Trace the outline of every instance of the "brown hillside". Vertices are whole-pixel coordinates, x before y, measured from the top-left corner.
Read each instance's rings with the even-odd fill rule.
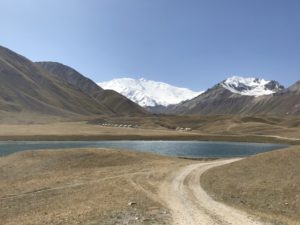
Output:
[[[112,111],[106,106],[102,105],[79,90],[67,83],[50,75],[48,72],[37,66],[32,62],[24,57],[17,54],[3,47],[0,47],[0,112],[19,113],[23,113],[27,112],[39,114],[63,116],[82,115],[107,114],[112,114]]]
[[[221,85],[219,84],[208,90],[204,93],[193,99],[168,107],[166,112],[177,114],[190,114],[213,115],[223,114],[244,115],[266,115],[271,116],[300,115],[300,87],[299,81],[289,88],[279,91],[274,94],[256,97],[252,96],[247,96],[234,93],[226,89]]]
[[[36,64],[40,66],[52,74],[84,92],[86,94],[96,100],[99,104],[104,105],[114,112],[114,113],[126,115],[140,114],[144,114],[147,112],[143,108],[138,105],[117,92],[110,90],[104,90],[91,80],[87,78],[72,68],[62,64],[54,62],[37,62]]]

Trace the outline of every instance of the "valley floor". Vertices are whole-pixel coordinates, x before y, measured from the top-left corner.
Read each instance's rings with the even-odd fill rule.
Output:
[[[232,122],[231,119],[221,126],[212,122],[203,122],[203,127],[193,129],[190,131],[182,131],[157,125],[153,119],[145,120],[133,118],[131,124],[139,122],[139,125],[135,128],[107,126],[103,126],[101,122],[89,122],[85,121],[73,122],[61,122],[42,124],[0,124],[0,140],[202,140],[223,141],[262,142],[277,143],[300,144],[300,127],[290,127],[275,125],[272,126],[260,123],[247,122],[239,123]],[[117,118],[114,125],[126,124],[125,120],[129,124],[128,120]],[[177,124],[178,127],[191,127],[190,120],[184,124]]]
[[[273,224],[300,224],[297,212],[300,201],[299,166],[300,122],[299,118],[234,118],[226,116],[222,117],[181,117],[164,116],[156,118],[109,118],[111,123],[119,126],[104,126],[106,119],[72,122],[59,122],[43,124],[0,124],[0,140],[124,140],[128,139],[163,140],[209,140],[288,143],[296,145],[290,151],[284,150],[262,154],[233,162],[234,160],[203,161],[172,158],[142,153],[101,149],[84,149],[29,151],[20,152],[0,158],[0,217],[1,225],[26,224],[99,224],[103,225],[148,224],[162,225],[177,224],[233,224],[262,224],[256,219],[248,216],[243,210]],[[175,127],[192,127],[192,131],[186,132],[176,130]],[[120,127],[121,124],[139,124],[135,128]],[[200,182],[205,190],[201,189]],[[278,206],[278,197],[281,202]]]
[[[257,179],[261,179],[260,173],[267,168],[272,168],[273,161],[269,159],[273,152],[267,153],[244,159],[196,160],[180,159],[142,153],[103,149],[78,149],[60,150],[26,151],[13,154],[0,158],[0,220],[2,225],[23,224],[98,224],[105,225],[118,224],[122,225],[129,224],[183,225],[212,224],[247,224],[251,225],[268,224],[297,224],[297,206],[299,202],[299,188],[298,184],[299,170],[299,158],[294,155],[299,153],[299,146],[294,146],[291,151],[295,153],[290,155],[290,150],[274,151],[276,158],[278,152],[288,152],[276,162],[277,170],[269,171],[270,176],[281,178],[281,171],[291,170],[285,175],[289,178],[284,188],[280,186],[283,182],[276,184],[267,179],[269,185],[278,185],[279,192],[274,192],[284,198],[289,195],[288,204],[285,210],[278,208],[277,217],[273,216],[273,208],[263,208],[260,201],[251,201],[260,198],[276,209],[277,199],[266,197],[274,194],[272,188],[266,188],[262,195],[254,194],[258,190],[262,190],[264,183],[257,182],[256,178],[249,179],[247,163],[253,162],[252,158],[261,157],[260,166],[256,165],[253,169],[257,175]],[[242,184],[248,185],[246,180],[254,181],[248,195],[235,190],[243,190]],[[233,200],[240,199],[247,207],[240,207],[240,202],[229,201],[234,194]],[[251,202],[252,211],[247,209],[249,201]],[[236,167],[233,171],[241,171],[235,175],[231,169]],[[253,216],[249,216],[245,211],[250,212]],[[218,176],[224,177],[216,180]],[[205,189],[200,186],[200,181]],[[292,164],[288,165],[289,160]],[[208,195],[205,190],[212,196]]]

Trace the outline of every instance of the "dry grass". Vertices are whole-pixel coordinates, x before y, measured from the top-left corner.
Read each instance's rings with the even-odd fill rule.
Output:
[[[300,146],[295,146],[288,149],[274,151],[257,155],[231,164],[215,168],[208,171],[201,177],[202,185],[211,195],[215,199],[254,213],[276,224],[300,224]]]
[[[220,116],[159,116],[155,117],[112,117],[108,118],[104,117],[87,121],[59,122],[55,122],[43,121],[46,123],[8,124],[0,124],[0,140],[82,140],[127,139],[156,139],[160,140],[164,139],[179,140],[208,140],[231,141],[266,142],[276,142],[296,144],[300,144],[300,129],[297,118],[286,118],[282,119],[274,118],[268,118],[268,120],[260,118],[244,117]],[[138,128],[106,127],[99,125],[103,123],[120,124],[133,124],[138,125]],[[194,130],[190,132],[175,131],[172,127],[190,127]],[[283,139],[278,137],[285,137]]]
[[[103,225],[120,224],[170,224],[170,214],[155,197],[158,183],[169,173],[180,166],[186,165],[189,161],[169,158],[148,154],[111,150],[76,149],[78,150],[48,151],[26,151],[0,158],[0,217],[1,225],[16,224],[20,225],[25,224],[99,224]],[[128,202],[136,202],[134,206],[128,206]]]
[[[139,153],[129,153],[105,150],[101,151],[88,150],[23,152],[0,158],[0,224],[124,224],[168,224],[170,216],[160,201],[156,197],[156,187],[167,174],[190,162],[185,160],[173,159]],[[150,139],[235,141],[300,143],[300,119],[294,117],[284,118],[240,117],[232,116],[159,116],[146,117],[103,117],[87,121],[69,122],[41,120],[39,125],[35,122],[12,124],[8,121],[0,121],[0,140],[92,140],[115,139]],[[295,215],[299,211],[300,163],[299,148],[295,148],[287,151],[279,151],[259,155],[220,169],[209,171],[205,177],[204,186],[214,194],[217,199],[258,214],[263,217],[292,224],[300,218]],[[98,124],[103,122],[137,124],[139,128],[102,127]],[[193,127],[193,132],[179,132],[172,128],[177,127]],[[126,204],[131,201],[136,201],[137,205],[130,207]],[[288,138],[282,139],[275,136]]]

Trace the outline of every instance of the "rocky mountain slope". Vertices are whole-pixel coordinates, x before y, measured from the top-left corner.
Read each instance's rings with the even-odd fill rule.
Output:
[[[62,64],[53,62],[42,62],[34,63],[26,58],[6,48],[0,46],[0,120],[5,122],[5,118],[24,118],[29,114],[33,120],[38,116],[44,116],[44,118],[51,116],[69,118],[73,117],[103,115],[143,115],[147,114],[144,108],[113,90],[104,90],[95,83],[75,70]],[[161,112],[173,114],[202,114],[206,115],[227,114],[254,115],[258,114],[275,115],[300,115],[300,81],[286,89],[276,81],[267,81],[263,79],[252,78],[230,77],[203,93],[195,92],[186,89],[174,87],[163,83],[141,79],[137,81],[130,79],[126,81],[128,85],[122,86],[124,92],[144,107],[155,107]],[[124,81],[114,81],[112,86],[116,87]],[[105,85],[101,84],[106,88],[110,88],[109,84]],[[180,101],[191,98],[191,100]]]
[[[125,97],[121,96],[116,99],[119,94],[112,93],[112,94],[105,93],[102,102],[88,95],[81,89],[61,78],[44,69],[38,64],[36,64],[24,57],[6,48],[0,46],[0,114],[1,118],[10,117],[26,120],[25,115],[30,117],[33,121],[37,116],[44,116],[67,117],[67,118],[83,116],[106,115],[113,115],[117,113],[129,113],[131,109],[128,111],[118,111],[119,108],[115,105],[123,105],[119,102],[125,101]],[[99,89],[97,85],[91,85],[90,83],[78,82],[88,86],[95,91],[92,87]],[[136,104],[132,103],[132,108],[136,107],[140,112],[141,110]],[[105,99],[110,98],[114,100],[113,104]]]
[[[88,115],[95,114],[109,114],[113,112],[110,109],[104,105],[99,104],[94,100],[77,89],[50,74],[24,57],[15,53],[4,47],[0,47],[0,110],[13,113],[28,112],[33,112],[43,114],[58,115],[58,116],[70,114]]]
[[[228,78],[222,82],[220,84],[226,89],[234,93],[241,94],[239,95],[254,96],[260,96],[272,94],[284,89],[284,87],[278,83],[279,82],[273,80],[271,81],[267,81],[263,79],[255,78],[245,78],[237,76],[233,76],[233,77]]]
[[[231,114],[252,115],[257,114],[280,115],[300,115],[300,95],[299,82],[286,89],[276,81],[267,81],[262,79],[252,78],[231,77],[213,87],[214,88],[209,89],[204,93],[191,100],[186,101],[168,108],[168,113],[177,114],[203,114],[207,115],[212,114],[212,115],[219,114]]]
[[[46,70],[50,73],[63,80],[76,88],[80,89],[83,92],[101,104],[106,106],[111,109],[114,113],[121,114],[144,114],[147,112],[143,108],[138,105],[124,96],[115,91],[111,90],[104,90],[91,80],[81,74],[72,68],[57,62],[36,62],[36,64],[40,66]]]

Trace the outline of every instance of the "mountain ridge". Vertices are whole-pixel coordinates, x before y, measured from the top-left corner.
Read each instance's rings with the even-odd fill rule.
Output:
[[[272,94],[284,89],[284,86],[280,84],[276,81],[274,80],[268,81],[264,79],[260,78],[252,77],[246,77],[246,78],[238,76],[233,76],[226,79],[220,83],[223,87],[234,93],[250,96],[257,96],[255,97]]]
[[[295,90],[299,90],[300,83],[297,83],[290,87],[285,89],[278,81],[272,80],[266,80],[262,78],[252,77],[231,76],[203,92],[199,92],[189,99],[180,100],[178,104],[148,104],[141,104],[149,111],[153,113],[166,114],[203,114],[207,115],[212,114],[237,114],[246,115],[263,114],[282,115],[297,114],[298,112],[297,105],[298,103]],[[124,92],[123,94],[130,98],[129,96],[134,88],[127,88],[131,86],[136,86],[135,80],[130,78],[125,78],[121,79],[114,79],[112,84],[102,86],[105,88],[114,88]],[[144,100],[145,95],[147,98],[147,90],[141,85],[139,92],[140,96],[144,96],[138,100]],[[139,79],[138,82],[148,82],[146,79]],[[127,85],[122,86],[124,80],[129,81]],[[157,102],[155,98],[157,96],[152,96],[151,101]],[[120,81],[120,87],[117,87]],[[134,90],[132,94],[136,94]],[[159,84],[162,82],[155,82]]]
[[[287,88],[285,88],[276,81],[262,82],[270,89],[265,92],[258,95],[248,94],[242,94],[235,91],[232,91],[228,88],[224,87],[224,81],[212,87],[202,94],[191,100],[189,100],[167,108],[166,112],[173,114],[201,114],[206,115],[229,114],[252,115],[260,114],[275,115],[300,115],[300,83],[299,81]]]
[[[103,90],[89,79],[79,75],[77,76],[87,82],[78,81],[77,86],[69,80],[63,78],[55,75],[36,63],[19,54],[14,52],[7,48],[0,46],[0,120],[5,122],[6,120],[23,122],[34,121],[50,121],[50,118],[57,119],[75,119],[99,116],[102,115],[111,116],[121,114],[131,115],[136,113],[141,114],[145,114],[144,109],[117,93],[111,92],[107,92]],[[84,87],[88,90],[94,89],[94,93],[98,90],[97,94],[98,98],[103,98],[103,102],[85,92]]]
[[[145,114],[146,112],[144,109],[122,95],[114,91],[106,90],[103,89],[98,85],[90,79],[81,74],[74,69],[68,66],[61,63],[47,61],[49,62],[36,62],[36,64],[40,66],[49,72],[54,75],[75,87],[79,89],[86,94],[95,100],[100,104],[104,105],[109,108],[115,113],[120,114]]]
[[[114,90],[105,90],[91,80],[72,68],[63,64],[54,62],[34,62],[0,45],[0,114],[9,117],[15,116],[19,118],[26,114],[49,116],[68,117],[93,116],[106,115],[110,116],[119,115],[149,115],[145,108],[152,112],[175,114],[202,114],[206,115],[227,114],[254,115],[258,114],[275,115],[300,115],[300,81],[296,82],[288,88],[284,88],[279,82],[273,80],[269,81],[259,78],[244,78],[235,76],[228,78],[203,92],[194,92],[188,89],[175,87],[165,83],[139,79],[137,83],[141,85],[137,89],[140,96],[139,100],[144,101],[144,108]],[[148,90],[152,95],[147,96],[141,92]],[[130,84],[135,80],[127,78]],[[125,87],[129,94],[132,89]],[[154,100],[157,96],[162,99]],[[146,106],[147,102],[151,106]]]
[[[67,114],[90,115],[94,113],[112,113],[108,108],[95,104],[96,102],[84,95],[79,90],[75,89],[70,85],[52,76],[41,68],[28,59],[2,46],[0,48],[0,81],[0,108],[2,111],[15,112],[28,111],[45,114],[63,115]]]

